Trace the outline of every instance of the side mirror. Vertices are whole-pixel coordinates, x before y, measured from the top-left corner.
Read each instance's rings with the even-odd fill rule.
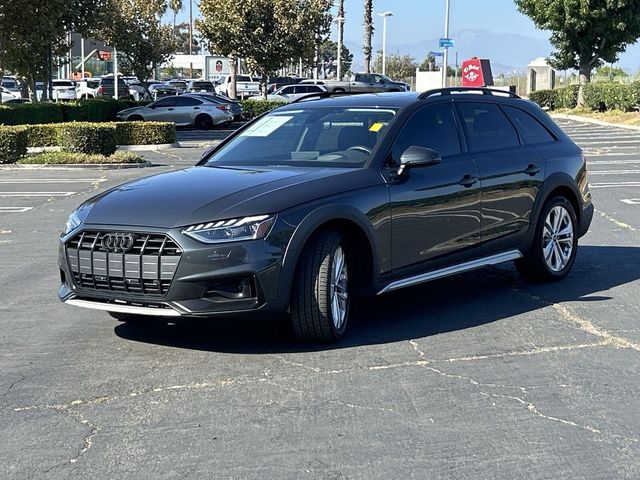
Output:
[[[441,157],[439,153],[429,148],[417,146],[411,146],[402,153],[400,160],[400,165],[398,171],[398,175],[402,175],[403,173],[411,168],[431,166],[441,163]]]
[[[381,84],[385,84],[386,83],[384,79],[379,79],[379,83]]]

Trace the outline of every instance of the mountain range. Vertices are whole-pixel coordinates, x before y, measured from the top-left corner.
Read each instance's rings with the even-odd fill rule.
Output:
[[[455,42],[455,47],[449,50],[449,64],[454,65],[457,51],[459,63],[474,56],[491,60],[492,68],[494,75],[525,71],[528,64],[536,58],[549,56],[553,50],[548,40],[543,38],[537,38],[515,33],[496,33],[483,30],[462,30],[451,35]],[[415,42],[398,44],[388,40],[387,47],[387,54],[397,53],[412,55],[418,64],[424,60],[430,51],[439,51],[439,36]],[[622,56],[618,65],[632,72],[637,71],[640,64],[640,44],[630,46]],[[360,71],[364,69],[364,58],[362,54],[362,43],[346,40],[345,44],[354,55],[352,71]],[[382,49],[381,42],[377,41],[373,46],[374,52]]]

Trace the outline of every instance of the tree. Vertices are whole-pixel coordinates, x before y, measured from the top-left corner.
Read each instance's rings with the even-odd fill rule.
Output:
[[[233,59],[244,58],[249,66],[258,72],[265,84],[268,75],[286,65],[292,59],[300,57],[307,59],[312,55],[320,38],[328,33],[331,20],[329,10],[333,4],[332,0],[248,0],[241,2],[234,0],[201,0],[200,9],[203,18],[196,21],[196,25],[204,38],[208,40],[210,50]],[[235,61],[231,61],[231,70],[230,95],[235,98]]]
[[[188,54],[190,50],[189,47],[189,41],[190,37],[189,30],[189,23],[181,23],[175,26],[173,35],[175,44],[175,53],[184,54]],[[194,55],[200,54],[200,45],[197,39],[193,36],[191,36],[192,40],[191,50]]]
[[[50,78],[53,64],[59,65],[63,62],[60,57],[69,50],[68,33],[75,32],[84,34],[101,22],[108,10],[109,0],[4,0],[0,2],[0,69],[9,70],[26,79],[35,100],[35,81]]]
[[[110,20],[97,35],[108,43],[116,48],[118,53],[118,59],[122,61],[121,69],[135,74],[142,80],[149,78],[153,70],[156,66],[169,60],[175,49],[171,27],[161,25],[159,19],[166,10],[165,0],[113,0],[113,9],[110,16]]]
[[[610,65],[605,66],[601,66],[595,71],[595,75],[601,77],[608,77],[611,81],[615,78],[621,78],[628,77],[628,73],[623,69],[619,67],[613,67]]]
[[[181,11],[183,7],[183,3],[182,0],[168,0],[168,6],[171,11],[172,9],[173,15],[173,30],[174,36],[176,33],[176,20],[177,14]],[[188,40],[187,43],[188,45]]]
[[[364,5],[364,45],[363,50],[365,65],[365,69],[366,73],[370,73],[371,69],[372,49],[372,37],[374,32],[372,12],[373,12],[373,0],[365,0]]]
[[[437,70],[436,63],[436,58],[432,54],[428,54],[424,61],[420,64],[419,69],[422,71],[435,71]]]
[[[613,1],[609,0],[593,0],[586,2],[582,0],[515,0],[518,10],[530,17],[538,28],[552,31],[550,42],[555,49],[549,60],[553,67],[561,70],[578,69],[580,77],[580,86],[577,105],[584,106],[583,86],[590,81],[592,70],[602,65],[603,61],[611,63],[617,61],[619,54],[625,51],[628,45],[636,42],[640,36],[640,0]]]
[[[409,55],[402,55],[396,52],[395,54],[387,55],[386,66],[386,75],[395,80],[399,79],[403,79],[415,76],[417,65],[415,61],[415,58]],[[382,71],[382,51],[378,51],[374,65],[374,71],[378,72]]]
[[[333,68],[333,63],[337,61],[337,50],[338,44],[327,38],[319,47],[319,61],[324,65],[330,65],[328,71],[334,74],[337,74],[337,68]],[[347,47],[343,45],[341,52],[341,72],[344,73],[350,70],[353,60],[353,56]]]

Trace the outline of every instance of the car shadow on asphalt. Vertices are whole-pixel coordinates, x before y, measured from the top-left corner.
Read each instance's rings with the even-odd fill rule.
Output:
[[[148,322],[132,324],[118,324],[114,332],[121,338],[133,341],[195,350],[244,354],[283,353],[330,350],[411,340],[479,326],[540,309],[554,303],[571,301],[596,302],[612,299],[607,290],[640,279],[640,248],[616,246],[581,246],[572,272],[563,281],[544,284],[529,283],[522,278],[511,264],[483,269],[409,288],[369,299],[355,311],[345,338],[339,343],[321,346],[302,344],[294,338],[285,320],[191,319],[174,323],[152,319]]]

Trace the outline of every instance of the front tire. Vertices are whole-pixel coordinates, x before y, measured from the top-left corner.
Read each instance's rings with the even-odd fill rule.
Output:
[[[570,201],[562,196],[550,198],[544,206],[539,217],[531,250],[522,258],[515,262],[517,269],[523,276],[536,281],[555,281],[564,278],[570,271],[575,261],[578,246],[577,219],[574,208]]]
[[[344,237],[337,231],[323,231],[314,236],[304,248],[299,261],[294,279],[291,303],[291,318],[294,334],[299,340],[322,343],[328,343],[340,340],[343,336],[347,326],[350,308],[349,258]]]

